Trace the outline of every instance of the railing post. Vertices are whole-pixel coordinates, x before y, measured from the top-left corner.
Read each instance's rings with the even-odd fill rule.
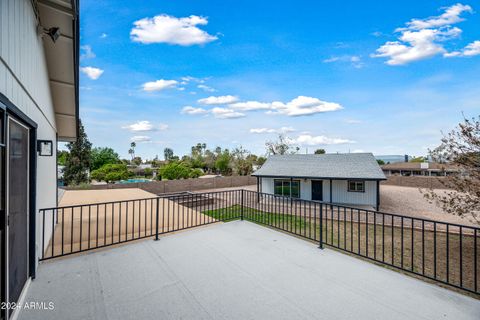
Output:
[[[320,249],[324,249],[323,238],[323,205],[324,204],[320,203],[320,220],[319,225],[320,231],[319,238],[319,247]]]
[[[156,200],[156,226],[155,237],[155,241],[158,241],[159,239],[159,197],[157,197]]]
[[[241,220],[244,220],[244,189],[241,189]]]

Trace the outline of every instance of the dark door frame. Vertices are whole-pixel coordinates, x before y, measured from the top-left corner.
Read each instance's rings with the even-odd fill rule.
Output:
[[[6,152],[7,130],[7,120],[9,116],[27,127],[30,131],[29,138],[29,206],[29,223],[28,236],[29,240],[28,247],[29,247],[28,266],[29,271],[28,276],[33,280],[36,275],[36,218],[36,190],[37,154],[36,146],[38,125],[17,107],[4,95],[0,92],[0,111],[4,113],[3,122],[3,131],[0,136],[4,139],[4,146],[0,145],[1,148],[5,148],[2,157],[2,176],[1,183],[4,202],[7,192],[6,170],[7,156]],[[7,223],[7,209],[3,203],[5,209],[0,218],[0,225],[2,232],[2,245],[0,249],[1,253],[1,273],[2,281],[1,292],[2,300],[6,297],[7,293],[6,289],[8,285],[6,281],[7,269],[7,257],[8,249],[6,246],[7,233],[5,232]],[[2,310],[2,317],[5,318],[4,310]]]

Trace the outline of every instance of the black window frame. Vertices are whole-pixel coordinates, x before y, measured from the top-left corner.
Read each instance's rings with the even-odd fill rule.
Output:
[[[347,191],[350,192],[357,192],[364,193],[365,191],[365,181],[363,180],[348,180],[347,183]],[[358,185],[362,186],[361,190],[358,190]],[[352,190],[351,185],[353,183],[355,187]]]
[[[281,196],[285,196],[290,197],[290,192],[287,193],[289,194],[280,194],[276,192],[276,184],[280,182],[282,183],[282,191],[284,187],[283,185],[284,183],[288,183],[290,185],[289,187],[291,191],[291,187],[290,183],[292,182],[294,183],[298,183],[298,196],[294,195],[292,191],[292,198],[295,198],[300,199],[301,195],[301,182],[300,180],[282,179],[274,179],[273,191],[274,195]]]

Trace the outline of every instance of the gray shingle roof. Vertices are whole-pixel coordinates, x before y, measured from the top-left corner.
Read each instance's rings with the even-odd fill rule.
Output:
[[[386,179],[386,178],[372,153],[349,153],[347,154],[324,154],[320,155],[304,154],[280,155],[270,156],[262,167],[252,174],[254,176],[284,177],[311,178],[353,179]]]

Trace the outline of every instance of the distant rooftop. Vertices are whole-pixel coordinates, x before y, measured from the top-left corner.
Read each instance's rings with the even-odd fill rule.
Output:
[[[433,162],[401,162],[397,163],[392,163],[383,165],[380,167],[384,170],[454,170],[452,171],[459,170],[457,166],[450,164],[439,163]]]
[[[363,179],[382,180],[386,178],[372,153],[348,153],[346,154],[302,154],[280,155],[270,156],[262,167],[251,175],[255,176],[284,177],[310,178],[353,179]]]

